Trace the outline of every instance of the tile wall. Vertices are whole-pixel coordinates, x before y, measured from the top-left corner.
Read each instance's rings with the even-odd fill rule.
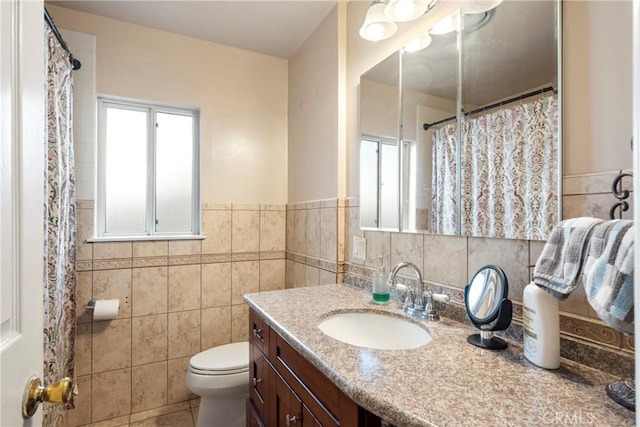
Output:
[[[333,199],[321,200],[287,205],[286,244],[287,257],[286,266],[286,288],[342,282],[344,260],[345,216],[346,208],[343,200]]]
[[[285,278],[285,236],[286,210],[284,205],[252,205],[204,204],[202,214],[204,240],[188,240],[87,243],[86,239],[92,237],[93,201],[78,201],[78,327],[76,349],[79,396],[76,409],[68,412],[66,426],[93,424],[104,426],[125,425],[166,413],[188,410],[197,403],[185,384],[185,376],[190,356],[213,346],[247,339],[248,308],[241,298],[244,293],[284,288]],[[121,306],[117,320],[92,322],[90,313],[82,309],[91,298],[120,298]]]
[[[545,242],[509,239],[478,238],[370,231],[362,231],[359,226],[358,199],[339,200],[331,217],[344,218],[345,226],[344,242],[338,251],[343,251],[344,259],[336,262],[337,280],[355,284],[367,283],[373,271],[375,257],[384,255],[387,271],[401,261],[409,261],[421,267],[424,278],[430,282],[436,291],[448,293],[451,297],[452,315],[465,322],[463,289],[478,269],[487,264],[496,264],[504,269],[509,281],[509,294],[514,303],[514,325],[521,325],[522,313],[522,291],[529,282],[537,259]],[[561,304],[562,356],[622,376],[631,376],[633,371],[634,347],[633,337],[626,336],[600,321],[587,301],[584,289],[580,288]],[[317,202],[288,205],[287,228],[287,287],[319,284],[316,273],[317,217]],[[564,177],[563,217],[592,216],[608,220],[609,208],[618,201],[611,193],[611,182],[620,171]],[[354,236],[366,238],[366,260],[352,259],[352,240]],[[623,186],[632,191],[630,179],[625,179]],[[631,208],[623,217],[630,218],[633,213]],[[515,337],[521,339],[521,332],[516,329]],[[328,229],[338,228],[327,224]]]

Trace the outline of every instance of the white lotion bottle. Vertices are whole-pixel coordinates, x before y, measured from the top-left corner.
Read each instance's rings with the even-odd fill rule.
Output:
[[[546,369],[557,369],[560,365],[560,347],[559,314],[558,300],[533,283],[531,283],[525,287],[523,294],[523,319],[524,355],[528,360],[536,365]]]

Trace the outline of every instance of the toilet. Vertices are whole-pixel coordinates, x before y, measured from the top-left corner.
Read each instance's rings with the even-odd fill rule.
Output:
[[[190,390],[201,398],[196,427],[244,427],[246,418],[245,402],[249,392],[249,342],[239,342],[211,348],[195,355],[190,360],[186,378],[187,385]]]

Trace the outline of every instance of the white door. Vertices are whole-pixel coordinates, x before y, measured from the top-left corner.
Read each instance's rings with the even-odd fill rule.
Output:
[[[25,422],[22,416],[22,399],[25,387],[30,377],[35,375],[41,378],[43,371],[43,222],[44,172],[44,35],[43,1],[0,0],[0,179],[0,411],[0,427],[24,426],[40,426],[42,422],[42,409],[38,410],[35,416]]]

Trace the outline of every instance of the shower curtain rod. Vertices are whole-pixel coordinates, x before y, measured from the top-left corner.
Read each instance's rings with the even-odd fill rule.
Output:
[[[486,106],[475,109],[469,112],[462,112],[466,116],[478,113],[498,107],[514,102],[551,91],[558,93],[553,87],[550,86],[540,89],[499,102]],[[457,116],[451,116],[453,117],[446,118],[433,123],[424,123],[422,128],[426,131],[433,126],[445,123],[449,121],[457,119]]]
[[[45,20],[50,27],[58,41],[59,41],[62,47],[69,55],[69,59],[72,65],[72,70],[77,70],[81,68],[81,62],[73,56],[53,20],[45,6],[44,11],[44,16]]]

